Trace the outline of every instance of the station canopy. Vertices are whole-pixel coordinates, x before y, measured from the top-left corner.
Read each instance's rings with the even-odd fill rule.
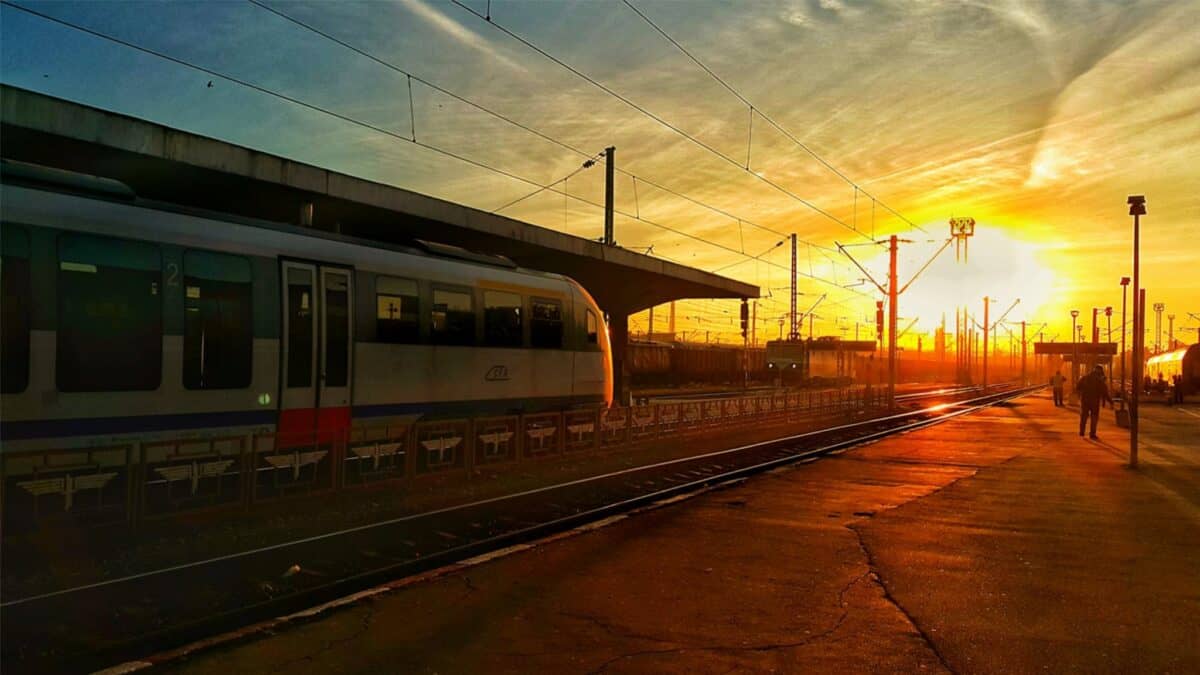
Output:
[[[412,245],[420,241],[439,242],[482,253],[506,256],[522,267],[564,274],[579,281],[606,311],[620,316],[673,300],[688,298],[757,298],[758,287],[660,259],[384,184],[339,173],[161,125],[5,85],[0,90],[2,153],[5,158],[115,179],[131,187],[139,197],[270,221],[310,225],[314,228],[392,244]],[[602,220],[597,218],[597,232],[602,231]]]

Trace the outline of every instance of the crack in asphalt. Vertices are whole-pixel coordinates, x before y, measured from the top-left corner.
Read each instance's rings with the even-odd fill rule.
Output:
[[[844,527],[854,533],[859,547],[866,561],[870,575],[882,591],[885,599],[897,609],[912,626],[932,653],[936,656],[943,668],[951,674],[957,673],[930,634],[921,624],[914,615],[909,612],[892,593],[879,571],[875,556],[864,540],[859,523],[864,523],[867,519],[860,519],[844,524]],[[977,467],[973,470],[946,483],[927,493],[913,497],[897,504],[886,506],[880,509],[871,516],[872,519],[881,512],[893,511],[907,505],[933,496],[955,485],[962,480],[975,477],[983,470],[1002,466],[1017,459],[1023,455],[1016,454],[994,464]]]

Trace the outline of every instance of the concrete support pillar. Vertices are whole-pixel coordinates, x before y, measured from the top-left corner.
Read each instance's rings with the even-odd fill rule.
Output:
[[[623,311],[610,311],[609,320],[609,326],[613,363],[614,389],[613,387],[614,403],[620,405],[627,405],[630,400],[628,364],[628,314]]]

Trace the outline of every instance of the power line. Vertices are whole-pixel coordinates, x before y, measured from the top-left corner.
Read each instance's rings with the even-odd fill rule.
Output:
[[[465,97],[379,57],[315,26],[257,0],[246,0],[251,4],[275,15],[293,24],[322,37],[399,74],[406,76],[410,81],[410,116],[411,112],[411,81],[414,80],[477,110],[587,159],[595,159],[585,151]],[[631,178],[636,182],[640,182],[727,217],[779,236],[788,236],[788,234],[735,215],[721,208],[711,205],[656,182],[615,166],[616,171]],[[804,242],[836,253],[834,249],[822,246],[813,242]]]
[[[797,138],[792,133],[755,105],[718,75],[628,0],[622,0],[625,5],[688,58],[749,108],[751,116],[751,125],[755,113],[816,160],[856,190],[855,197],[859,191],[909,225],[924,232],[927,231],[863,189],[859,185]],[[858,232],[856,223],[850,227]]]
[[[598,155],[588,159],[578,167],[568,174],[561,178],[545,186],[539,188],[519,198],[512,200],[501,206],[491,211],[491,213],[495,214],[551,188],[557,184],[565,182],[579,173],[595,165],[597,157],[604,154],[602,150]]]
[[[44,13],[4,0],[0,0],[1,4],[109,42],[225,80],[312,111],[415,145],[457,160],[539,188],[538,192],[550,191],[603,210],[603,205],[552,187],[485,163],[435,146],[337,112],[267,88],[222,72],[193,63]],[[737,250],[714,241],[622,211],[615,210],[621,215],[683,237],[739,255],[746,255]]]
[[[434,152],[539,188],[537,192],[550,191],[603,210],[603,205],[555,188],[488,164],[414,139],[404,135],[270,89],[216,70],[109,35],[5,0],[0,0],[1,4],[51,22],[92,36],[211,76],[220,78],[258,92],[365,129],[416,145]],[[615,210],[615,212],[632,219],[695,241],[746,257],[746,254],[724,245],[624,211]],[[834,282],[812,275],[803,275],[815,281],[841,287]],[[787,270],[785,266],[765,260],[770,265]]]
[[[617,99],[680,136],[770,186],[830,220],[864,237],[868,236],[860,230],[775,182],[758,173],[751,170],[740,162],[703,141],[570,65],[512,31],[494,21],[458,0],[449,0],[455,5],[497,29],[613,97]]]

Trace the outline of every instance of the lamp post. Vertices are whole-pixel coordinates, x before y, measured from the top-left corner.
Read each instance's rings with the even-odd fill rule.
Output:
[[[1162,313],[1165,308],[1165,304],[1160,302],[1154,304],[1153,307],[1156,314],[1155,350],[1156,354],[1162,352],[1161,343],[1161,323]]]
[[[1173,324],[1175,317],[1174,313],[1167,316],[1169,321],[1168,338],[1168,342],[1167,351],[1171,351],[1174,350]]]
[[[1130,281],[1130,277],[1121,277],[1120,284],[1122,287],[1122,311],[1121,368],[1122,396],[1122,402],[1124,406],[1124,395],[1126,384],[1126,362],[1127,358],[1126,347],[1126,301],[1128,288]]]
[[[1137,467],[1137,452],[1139,424],[1138,415],[1139,394],[1142,366],[1142,345],[1144,322],[1144,309],[1142,305],[1140,285],[1140,216],[1146,214],[1145,197],[1141,195],[1132,195],[1127,198],[1130,214],[1134,219],[1133,244],[1133,276],[1134,298],[1134,351],[1136,359],[1133,364],[1133,381],[1130,411],[1130,447],[1129,462],[1132,469]]]
[[[1106,306],[1104,310],[1107,321],[1106,343],[1111,343],[1112,339],[1111,330],[1111,320],[1113,309],[1111,306]],[[1111,392],[1113,382],[1113,370],[1111,361],[1110,359],[1109,368],[1109,388]]]
[[[1071,372],[1072,374],[1072,395],[1074,395],[1074,384],[1078,378],[1078,343],[1077,320],[1080,313],[1079,310],[1072,309],[1070,312],[1072,319],[1072,357],[1073,355]]]

